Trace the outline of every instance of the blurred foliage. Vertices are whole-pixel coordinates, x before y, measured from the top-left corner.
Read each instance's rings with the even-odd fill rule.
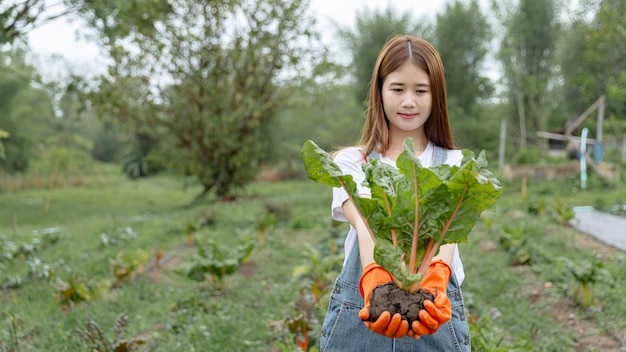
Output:
[[[0,159],[2,159],[6,158],[5,148],[3,143],[2,143],[1,139],[6,138],[7,138],[11,135],[8,132],[0,129]]]
[[[626,22],[626,2],[619,0],[602,0],[600,1],[583,1],[579,10],[573,17],[561,42],[559,64],[562,74],[563,81],[562,88],[568,116],[573,118],[581,114],[602,95],[608,96],[608,101],[606,113],[606,118],[614,118],[623,121],[626,117],[623,92],[626,83],[622,75],[626,69],[623,63],[626,62],[626,32],[623,27]]]
[[[48,17],[44,18],[45,5],[45,1],[41,0],[23,0],[21,1],[10,0],[1,2],[0,11],[0,45],[13,42],[29,30],[33,28],[36,22],[44,22],[53,18]]]
[[[282,110],[277,114],[274,124],[268,126],[268,162],[277,163],[281,160],[289,160],[293,163],[298,163],[299,169],[303,170],[300,153],[302,146],[307,139],[313,139],[320,145],[329,150],[333,150],[341,146],[352,145],[358,140],[361,126],[363,122],[363,110],[352,97],[354,87],[347,85],[334,85],[327,84],[316,87],[316,92],[294,96],[292,106]]]
[[[494,92],[493,84],[486,75],[486,60],[492,37],[492,31],[491,26],[477,0],[465,1],[454,0],[447,3],[443,12],[437,15],[434,44],[439,52],[445,68],[445,74],[448,98],[448,104],[458,106],[465,116],[476,118],[480,115],[473,115],[472,106],[480,101],[491,97]]]
[[[200,197],[212,191],[220,198],[229,198],[257,176],[261,161],[267,154],[267,140],[264,126],[269,126],[277,113],[295,91],[312,77],[319,77],[325,70],[325,49],[318,45],[315,33],[309,30],[313,21],[306,13],[306,2],[273,0],[257,1],[240,0],[222,3],[182,0],[173,2],[143,1],[127,8],[124,3],[109,7],[98,2],[86,4],[93,7],[93,22],[100,32],[105,47],[114,63],[107,74],[99,77],[89,97],[101,118],[118,123],[134,133],[146,134],[161,144],[159,152],[164,156],[169,168],[180,174],[192,177],[204,186]],[[136,175],[144,173],[140,162],[147,154],[135,152],[134,161],[125,167]],[[145,21],[123,21],[142,9],[146,11]],[[88,91],[91,84],[85,84],[84,90]]]
[[[53,134],[58,125],[55,121],[52,104],[45,92],[30,85],[30,81],[38,79],[36,69],[26,62],[27,49],[17,46],[14,50],[4,52],[0,51],[0,127],[9,134],[2,141],[4,148],[4,158],[0,159],[0,173],[4,172],[11,173],[27,171],[29,166],[30,160],[38,154],[46,138]]]
[[[511,105],[515,107],[515,118],[511,120],[519,131],[521,149],[525,148],[527,142],[534,145],[537,141],[536,131],[545,131],[553,108],[551,103],[553,96],[550,87],[554,78],[556,46],[560,28],[555,1],[551,0],[520,0],[516,7],[506,9],[503,24],[507,34],[502,37],[500,49],[498,55],[503,67],[506,90],[505,94]]]
[[[260,167],[277,169],[275,180],[303,176],[299,154],[303,141],[313,139],[327,151],[355,143],[362,125],[363,107],[374,61],[384,42],[394,34],[418,35],[434,43],[446,67],[449,113],[457,146],[474,150],[486,149],[492,161],[497,157],[501,120],[507,120],[505,160],[548,164],[542,140],[535,138],[535,130],[561,131],[603,94],[607,97],[604,126],[605,161],[624,166],[624,156],[620,144],[626,131],[626,36],[626,5],[621,0],[585,0],[573,8],[554,1],[510,0],[485,2],[449,0],[435,18],[416,18],[410,13],[395,11],[393,7],[358,10],[353,28],[336,25],[336,33],[351,61],[334,64],[313,30],[314,21],[307,14],[308,1],[238,0],[227,2],[200,2],[189,0],[92,1],[68,0],[54,16],[42,10],[51,5],[41,0],[3,2],[0,16],[0,123],[0,176],[17,177],[25,173],[37,173],[45,186],[56,172],[78,173],[94,164],[90,160],[119,163],[130,178],[152,175],[168,168],[204,185],[203,194],[212,190],[220,196],[236,195],[244,185],[259,176]],[[112,64],[104,75],[95,79],[72,74],[65,80],[45,83],[27,58],[30,54],[24,34],[57,16],[84,20],[93,35],[86,39],[99,45]],[[594,112],[574,133],[587,126],[595,138],[597,123]],[[519,123],[522,106],[528,129],[525,140]],[[503,71],[502,81],[491,81],[493,71]],[[494,52],[494,43],[502,43],[500,52]],[[527,141],[530,152],[519,151]]]

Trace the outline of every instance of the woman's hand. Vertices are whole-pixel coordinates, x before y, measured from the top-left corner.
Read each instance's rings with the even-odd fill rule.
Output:
[[[409,325],[407,320],[403,320],[400,314],[396,312],[392,317],[389,311],[384,311],[374,323],[367,320],[370,318],[369,304],[360,310],[359,316],[366,326],[367,327],[374,332],[390,338],[400,338],[405,336],[409,331]]]
[[[414,321],[411,327],[414,333],[414,338],[422,335],[435,333],[439,327],[449,321],[452,316],[451,305],[446,293],[449,280],[451,276],[451,269],[449,265],[442,260],[436,260],[431,263],[420,286],[423,289],[435,295],[434,301],[428,300],[424,301],[424,309],[419,312],[420,321]]]

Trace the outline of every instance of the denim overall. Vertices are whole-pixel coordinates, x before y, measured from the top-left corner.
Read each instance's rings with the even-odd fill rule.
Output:
[[[408,337],[395,339],[386,337],[373,332],[367,328],[358,316],[359,310],[365,305],[358,286],[362,270],[362,266],[360,261],[358,244],[356,240],[339,276],[336,280],[330,299],[329,307],[322,326],[320,352],[353,352],[373,351],[394,352],[415,351],[432,352],[436,351],[447,352],[467,352],[471,351],[469,329],[465,316],[464,307],[461,289],[453,272],[448,285],[447,293],[452,309],[452,317],[450,321],[443,325],[433,335],[424,335],[418,340]],[[447,156],[447,150],[435,146],[434,155],[434,165],[444,163]],[[378,154],[371,152],[370,158],[380,158]]]

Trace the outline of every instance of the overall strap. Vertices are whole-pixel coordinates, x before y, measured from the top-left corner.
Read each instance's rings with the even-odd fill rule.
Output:
[[[447,150],[438,146],[434,145],[434,147],[433,166],[443,164],[446,162],[447,156]]]
[[[370,152],[369,157],[372,160],[380,160],[380,154],[374,150]]]
[[[380,160],[380,154],[377,152],[373,150],[368,154],[366,154],[364,150],[360,149],[359,150],[362,156],[364,162],[367,163],[369,162],[369,159],[376,160]]]

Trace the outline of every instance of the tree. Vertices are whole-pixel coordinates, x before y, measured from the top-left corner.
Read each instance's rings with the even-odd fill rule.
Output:
[[[104,18],[90,20],[100,31],[104,45],[113,61],[108,73],[100,77],[90,97],[105,119],[117,121],[131,130],[149,134],[161,142],[171,168],[179,173],[196,178],[204,186],[199,198],[212,191],[220,198],[229,197],[257,176],[260,163],[267,149],[262,127],[268,124],[302,78],[315,75],[325,57],[325,50],[316,46],[316,36],[311,31],[312,19],[305,17],[307,1],[265,0],[261,1],[243,0],[216,2],[179,0],[162,4],[158,12],[150,4],[154,1],[144,1],[137,4],[151,11],[146,17],[154,20],[137,24],[138,19],[128,22],[113,15],[122,10],[92,11],[96,18],[106,14]]]
[[[435,44],[444,64],[449,104],[454,104],[461,108],[466,115],[470,114],[471,106],[479,100],[490,97],[493,92],[493,86],[485,74],[485,61],[489,48],[491,37],[491,30],[486,17],[481,10],[477,0],[470,1],[467,6],[462,2],[458,0],[451,3],[447,3],[443,12],[437,15],[435,30]]]
[[[356,13],[356,28],[343,28],[339,30],[339,35],[352,55],[351,66],[355,81],[355,97],[360,104],[366,101],[369,84],[376,59],[385,42],[394,35],[408,34],[422,36],[426,39],[429,37],[427,30],[429,23],[425,20],[419,21],[419,25],[412,23],[412,16],[408,13],[397,14],[391,7],[384,10],[370,10],[366,8]]]
[[[601,0],[597,7],[585,6],[569,25],[560,51],[559,60],[563,82],[562,87],[568,118],[574,119],[583,112],[602,95],[608,96],[606,114],[609,119],[613,118],[626,120],[623,96],[619,91],[624,89],[624,82],[626,55],[626,2],[619,0]],[[608,125],[617,123],[612,121],[607,121]]]
[[[545,129],[551,105],[549,100],[550,84],[553,77],[554,55],[559,29],[554,2],[554,0],[519,0],[519,4],[512,15],[505,21],[506,33],[502,40],[499,57],[503,64],[508,97],[511,103],[515,106],[519,117],[520,145],[522,149],[526,148],[527,141],[536,141],[534,132]]]
[[[318,84],[302,94],[292,97],[292,107],[280,111],[276,116],[275,123],[269,126],[272,131],[268,131],[269,141],[269,151],[268,156],[274,164],[284,162],[301,165],[301,150],[305,141],[309,139],[313,140],[321,147],[327,150],[332,150],[338,147],[355,144],[360,135],[360,131],[354,127],[363,124],[363,109],[353,98],[353,85],[330,83],[328,84]],[[326,126],[329,128],[322,128],[318,126]]]
[[[25,61],[26,51],[22,46],[16,46],[12,50],[5,53],[0,52],[0,125],[5,132],[2,141],[4,152],[4,158],[0,158],[0,172],[16,173],[26,171],[31,161],[39,155],[39,147],[44,144],[46,138],[55,132],[55,123],[53,107],[52,103],[45,91],[31,86],[29,82],[38,80],[36,70]]]
[[[46,0],[5,0],[0,2],[0,44],[12,43],[17,38],[23,35],[36,26],[68,14],[64,12],[44,16],[46,9]]]
[[[487,76],[487,56],[492,36],[491,27],[477,1],[462,2],[458,1],[449,2],[441,13],[437,15],[434,33],[434,43],[441,56],[445,69],[449,114],[456,144],[465,148],[478,150],[492,147],[498,136],[499,117],[495,118],[489,111],[486,101],[494,93],[493,84]]]
[[[2,143],[2,139],[4,138],[8,138],[10,135],[7,131],[0,129],[0,159],[4,159],[6,158],[6,154],[4,144]]]

